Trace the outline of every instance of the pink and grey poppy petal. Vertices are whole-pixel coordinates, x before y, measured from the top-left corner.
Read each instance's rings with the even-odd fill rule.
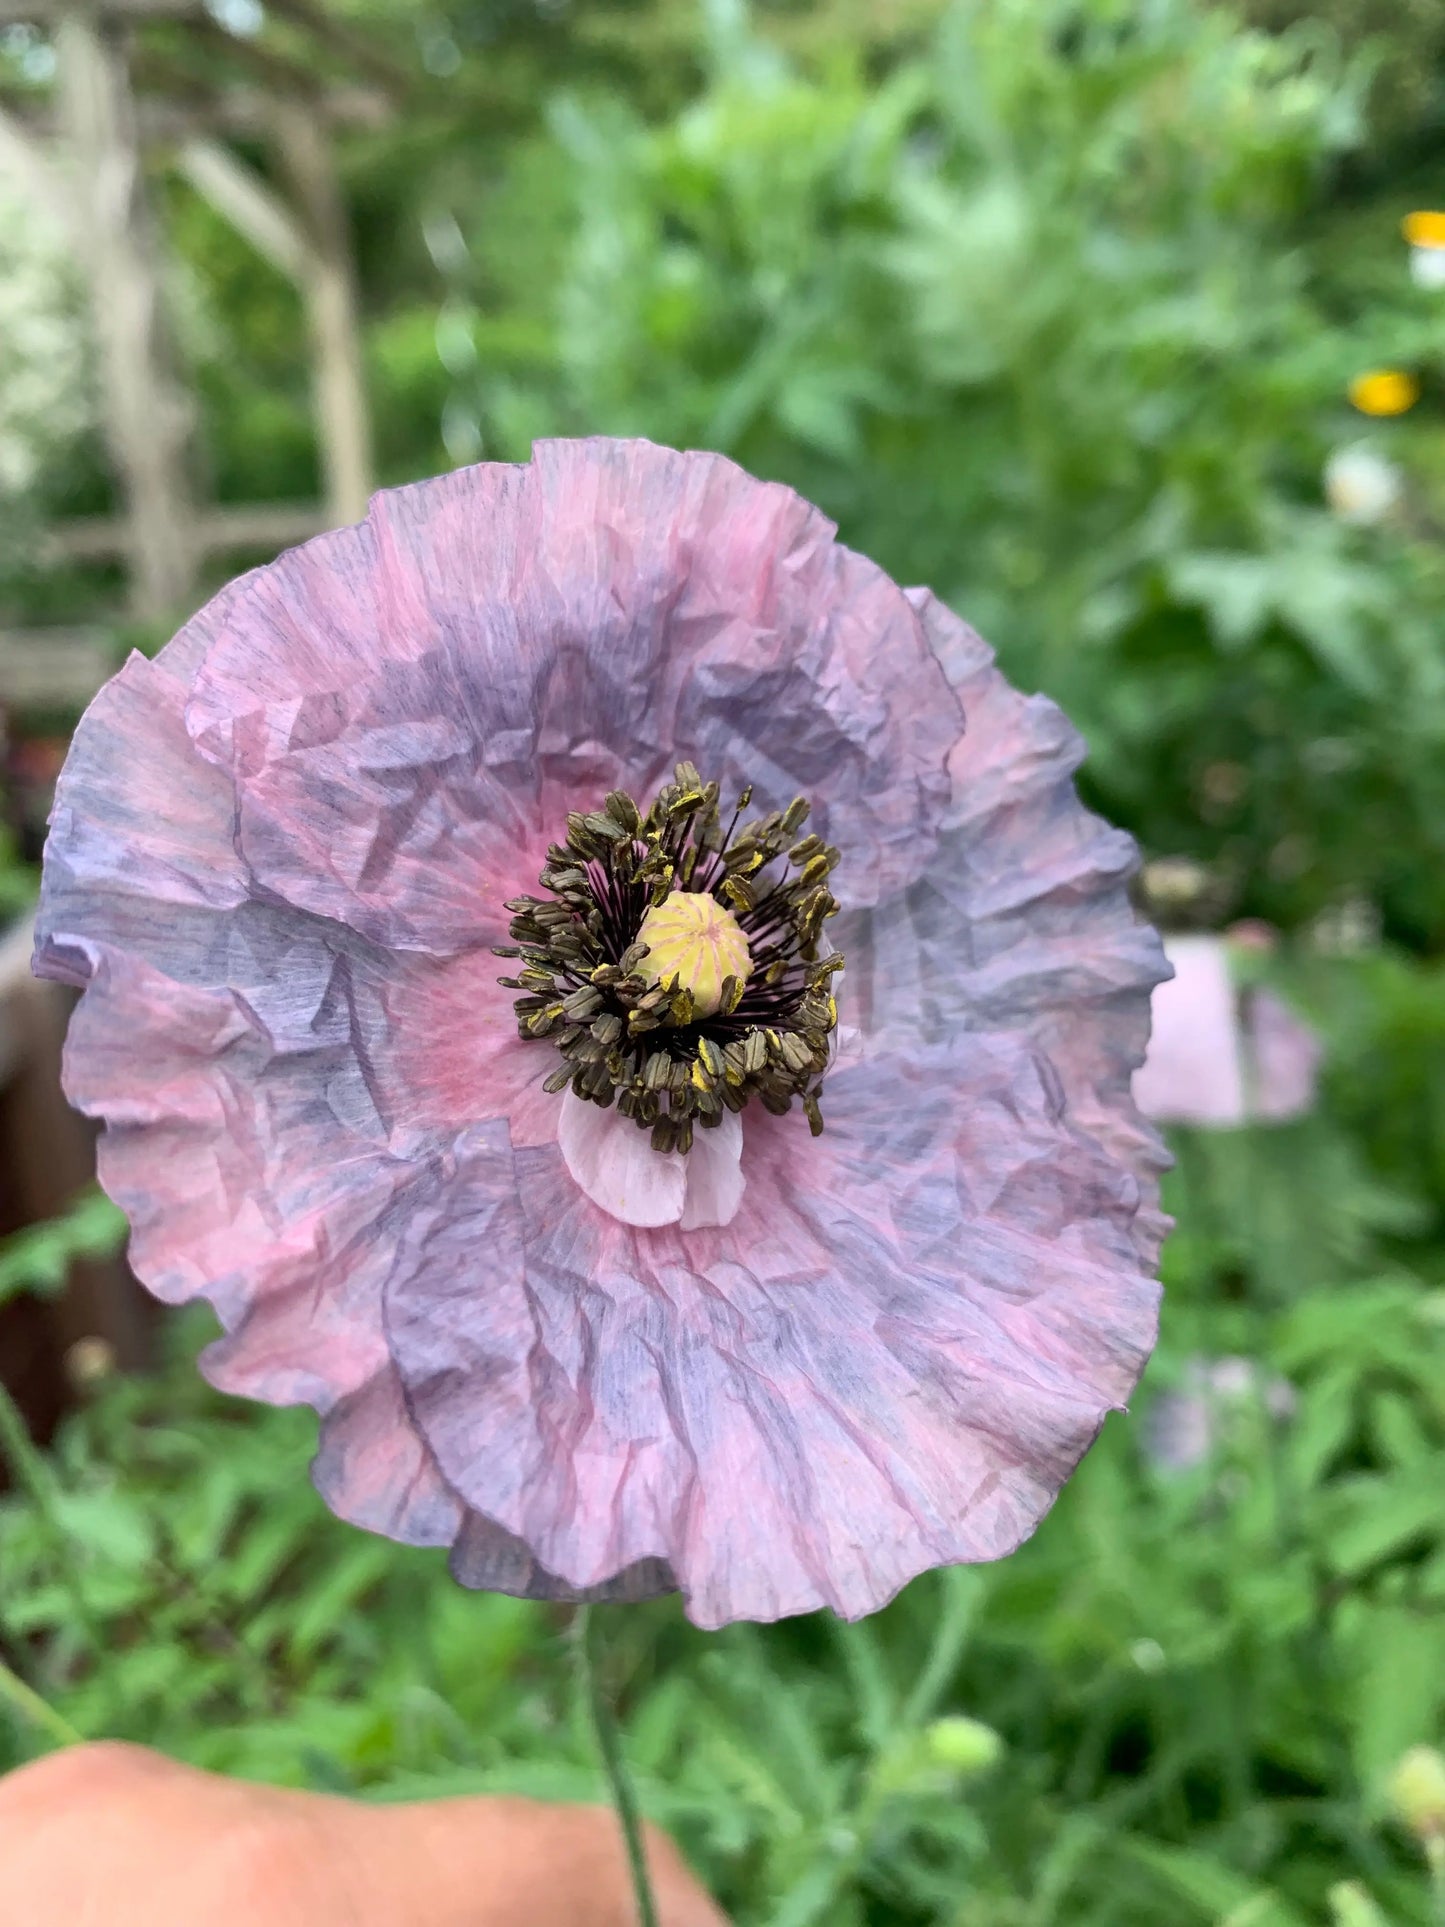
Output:
[[[217,915],[237,908],[252,894],[250,881],[234,847],[234,795],[228,780],[198,755],[184,727],[189,676],[244,586],[237,582],[219,596],[151,662],[134,654],[94,699],[75,731],[53,804],[37,928],[36,971],[76,984],[84,982],[85,959],[58,946],[53,933],[62,930],[125,946],[184,970],[184,958],[213,941]]]
[[[453,1546],[468,1526],[466,1509],[447,1485],[406,1410],[399,1379],[388,1354],[371,1374],[325,1409],[311,1476],[324,1501],[337,1516],[361,1528],[412,1545]]]
[[[909,590],[931,643],[965,709],[967,728],[948,760],[953,791],[937,853],[922,877],[877,915],[840,916],[833,933],[848,962],[840,1002],[868,1052],[948,1037],[960,1029],[1024,1034],[1048,1056],[1062,1080],[1075,1124],[1098,1137],[1140,1180],[1144,1199],[1134,1228],[1142,1264],[1152,1267],[1169,1223],[1157,1210],[1157,1181],[1169,1158],[1130,1097],[1130,1078],[1143,1059],[1149,1030],[1149,991],[1171,973],[1157,936],[1132,907],[1128,887],[1136,866],[1135,844],[1081,806],[1072,779],[1084,752],[1081,740],[1054,703],[1015,692],[996,668],[991,649],[928,591]]]
[[[1072,738],[1050,706],[1014,697],[963,625],[844,549],[816,510],[722,461],[639,444],[558,443],[522,467],[477,469],[379,499],[366,523],[283,558],[218,598],[152,666],[133,661],[87,715],[63,783],[48,860],[37,967],[85,988],[66,1068],[75,1101],[105,1121],[101,1178],[133,1220],[137,1270],[162,1298],[209,1297],[226,1329],[206,1368],[226,1388],[322,1413],[316,1481],[340,1515],[415,1543],[448,1544],[460,1578],[551,1597],[634,1597],[676,1583],[701,1624],[807,1610],[869,1611],[925,1565],[998,1556],[1032,1529],[1108,1410],[1126,1397],[1153,1337],[1156,1143],[1128,1104],[1157,957],[1126,908],[1131,849],[1077,807]],[[737,1157],[685,1167],[680,1223],[635,1229],[595,1209],[568,1174],[544,1080],[550,1055],[520,1042],[487,945],[503,935],[504,899],[529,890],[568,813],[621,786],[646,796],[685,757],[766,809],[813,792],[816,827],[845,852],[837,894],[854,915],[844,1009],[854,1042],[829,1073],[825,1138],[752,1109]]]
[[[564,1603],[634,1603],[678,1590],[676,1576],[664,1560],[646,1559],[622,1570],[612,1579],[591,1587],[574,1587],[542,1568],[522,1541],[479,1513],[468,1512],[454,1543],[450,1563],[453,1574],[465,1587]]]
[[[334,1051],[277,1055],[239,999],[228,993],[184,987],[132,957],[79,939],[90,983],[72,1022],[65,1063],[65,1088],[73,1103],[107,1125],[99,1145],[99,1178],[132,1224],[131,1263],[150,1289],[169,1303],[208,1298],[228,1333],[211,1351],[211,1372],[224,1388],[277,1403],[310,1402],[323,1410],[386,1362],[378,1305],[388,1246],[380,1230],[419,1171],[341,1125],[326,1098]]]
[[[782,807],[798,792],[818,797],[818,829],[849,853],[838,887],[855,903],[875,903],[927,864],[948,790],[945,764],[963,721],[913,605],[879,569],[836,543],[832,524],[784,487],[756,482],[726,459],[630,442],[542,442],[527,467],[487,465],[379,496],[364,528],[319,538],[255,577],[200,666],[187,715],[199,748],[234,775],[240,849],[268,890],[396,948],[444,951],[495,938],[495,905],[533,883],[542,852],[568,808],[595,802],[619,782],[647,795],[686,757],[733,791],[751,781],[760,807]],[[323,616],[323,585],[340,585]]]
[[[532,1564],[518,1590],[578,1594],[645,1570],[673,1575],[699,1625],[778,1617],[826,1604],[851,1617],[873,1610],[917,1572],[936,1564],[1001,1557],[1033,1529],[1111,1407],[1123,1404],[1153,1341],[1158,1290],[1138,1269],[1132,1234],[1137,1182],[1071,1126],[1049,1067],[1019,1040],[971,1037],[921,1057],[880,1059],[837,1073],[829,1089],[829,1132],[814,1141],[763,1115],[744,1138],[748,1193],[732,1226],[708,1231],[638,1230],[604,1218],[581,1202],[554,1146],[517,1152],[518,1192],[503,1198],[491,1167],[460,1168],[445,1213],[407,1215],[385,1297],[388,1337],[412,1415],[449,1487],[525,1549]],[[479,1553],[457,1559],[458,1572],[497,1585],[499,1566]],[[487,1252],[487,1287],[479,1290],[478,1251]]]
[[[310,1403],[323,1417],[314,1477],[340,1516],[413,1544],[451,1544],[464,1527],[465,1508],[444,1482],[406,1411],[382,1326],[382,1290],[392,1262],[394,1221],[410,1212],[435,1213],[452,1186],[458,1158],[489,1161],[507,1195],[512,1189],[511,1151],[504,1124],[478,1127],[428,1162],[404,1162],[342,1128],[326,1098],[337,1078],[324,1062],[335,1046],[278,1054],[242,998],[178,985],[143,963],[81,940],[89,985],[71,1027],[65,1081],[72,1102],[107,1124],[99,1146],[100,1181],[131,1220],[131,1264],[150,1289],[169,1303],[208,1298],[226,1331],[202,1356],[203,1369],[219,1389],[277,1404]]]

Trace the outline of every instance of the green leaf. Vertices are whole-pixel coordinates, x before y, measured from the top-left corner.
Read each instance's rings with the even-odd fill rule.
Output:
[[[1189,1918],[1210,1922],[1215,1927],[1312,1927],[1306,1918],[1272,1889],[1259,1885],[1231,1868],[1196,1851],[1169,1847],[1143,1839],[1126,1837],[1117,1844],[1121,1854],[1149,1871],[1163,1890],[1190,1909]]]
[[[1319,1512],[1326,1553],[1334,1570],[1344,1575],[1358,1575],[1427,1536],[1434,1539],[1445,1533],[1445,1517],[1442,1513],[1440,1467],[1429,1463],[1381,1476],[1359,1476],[1338,1482],[1320,1501]]]
[[[0,1305],[26,1291],[41,1296],[53,1296],[63,1288],[69,1268],[77,1259],[110,1255],[121,1247],[126,1234],[126,1220],[118,1208],[96,1190],[85,1194],[65,1215],[21,1231],[0,1242]]]
[[[1361,1784],[1378,1800],[1386,1776],[1411,1746],[1432,1741],[1440,1734],[1445,1713],[1445,1647],[1436,1611],[1369,1607],[1357,1618],[1348,1638],[1352,1675],[1353,1744]]]

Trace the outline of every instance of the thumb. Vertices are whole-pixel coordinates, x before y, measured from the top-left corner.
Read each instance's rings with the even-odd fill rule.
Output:
[[[637,1915],[619,1821],[607,1808],[557,1806],[525,1799],[479,1797],[382,1807],[294,1794],[310,1808],[308,1818],[328,1842],[327,1861],[345,1875],[358,1927],[394,1927],[414,1921],[432,1927],[564,1927],[636,1927]],[[655,1827],[646,1829],[646,1856],[662,1927],[727,1927],[726,1918],[694,1879],[674,1844]]]

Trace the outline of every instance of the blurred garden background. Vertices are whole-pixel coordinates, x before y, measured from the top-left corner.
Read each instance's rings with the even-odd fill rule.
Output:
[[[1001,1567],[926,1575],[876,1619],[694,1633],[673,1601],[606,1614],[642,1797],[743,1927],[1364,1927],[1445,1921],[1445,1798],[1416,1749],[1445,1743],[1445,219],[1445,24],[1439,0],[755,0],[175,0],[96,32],[39,0],[3,1],[0,23],[0,958],[32,901],[49,786],[86,690],[131,647],[154,648],[210,588],[327,519],[367,481],[397,483],[476,459],[525,459],[534,436],[602,432],[720,450],[811,497],[898,580],[930,584],[994,642],[1013,681],[1062,702],[1088,741],[1084,795],[1142,844],[1141,896],[1169,931],[1226,937],[1243,1008],[1268,989],[1318,1033],[1317,1085],[1284,1121],[1240,1115],[1174,1128],[1163,1340],[1129,1416],[1116,1417],[1032,1543]],[[570,1694],[558,1613],[453,1587],[441,1562],[337,1525],[305,1481],[314,1418],[223,1400],[192,1369],[208,1321],[179,1315],[113,1328],[119,1220],[74,1171],[38,1213],[33,1120],[57,1100],[19,1067],[37,1026],[19,1005],[1,1028],[0,1362],[42,1445],[8,1427],[0,1508],[0,1657],[75,1726],[246,1776],[393,1797],[488,1788],[594,1798],[600,1790]],[[120,320],[96,296],[96,243],[134,231],[161,305],[142,319],[166,471],[146,484],[191,517],[159,559],[135,551],[115,393]],[[117,46],[135,89],[143,169],[84,243],[70,217]],[[45,1734],[0,1702],[0,1768],[35,1752]],[[100,59],[79,107],[75,32]]]

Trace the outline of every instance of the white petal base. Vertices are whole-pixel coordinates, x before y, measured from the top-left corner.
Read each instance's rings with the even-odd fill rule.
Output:
[[[594,1204],[620,1222],[644,1228],[676,1223],[682,1230],[727,1225],[737,1213],[746,1183],[741,1169],[742,1117],[728,1110],[716,1129],[696,1129],[692,1148],[685,1156],[654,1151],[647,1133],[614,1109],[603,1109],[568,1090],[563,1094],[558,1133],[559,1148],[573,1180]]]
[[[743,1127],[741,1115],[725,1110],[717,1128],[695,1130],[692,1148],[682,1160],[686,1171],[684,1206],[678,1222],[683,1229],[726,1226],[737,1214],[746,1185],[741,1166]]]

